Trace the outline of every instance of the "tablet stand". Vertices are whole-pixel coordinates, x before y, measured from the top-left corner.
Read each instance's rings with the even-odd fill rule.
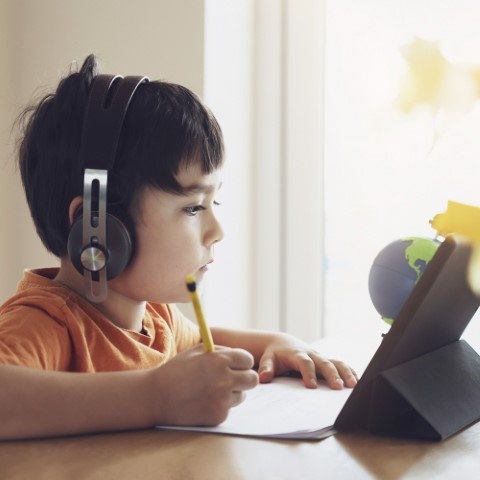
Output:
[[[373,433],[392,436],[441,440],[447,438],[480,419],[480,356],[463,340],[458,340],[445,346],[399,365],[380,372],[374,380],[369,416],[368,429]]]

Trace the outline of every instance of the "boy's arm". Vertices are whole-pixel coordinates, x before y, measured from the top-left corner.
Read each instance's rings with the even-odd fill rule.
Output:
[[[161,424],[193,425],[197,424],[214,425],[222,422],[226,417],[230,408],[243,401],[244,391],[257,385],[257,374],[251,370],[254,361],[249,353],[239,350],[221,349],[205,354],[201,346],[181,353],[163,366],[149,370],[101,373],[78,373],[54,372],[18,366],[0,365],[0,440],[77,434],[106,431],[146,428]]]
[[[33,437],[65,435],[82,433],[147,427],[152,424],[150,405],[146,404],[139,408],[133,408],[134,396],[139,399],[147,399],[151,396],[148,378],[150,371],[137,371],[117,373],[100,373],[96,374],[82,373],[54,372],[20,366],[0,365],[0,439],[17,439]]]
[[[294,336],[282,333],[248,330],[240,330],[221,328],[211,328],[215,344],[245,349],[253,355],[258,370],[260,382],[265,383],[271,381],[276,375],[280,375],[292,370],[298,371],[302,376],[305,386],[312,388],[317,387],[317,376],[323,377],[331,388],[338,389],[344,386],[351,387],[356,386],[357,376],[353,369],[341,361],[328,359],[324,357],[314,349]]]

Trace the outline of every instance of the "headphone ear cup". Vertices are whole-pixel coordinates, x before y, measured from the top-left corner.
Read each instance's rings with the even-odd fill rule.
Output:
[[[119,215],[106,214],[106,231],[107,245],[103,247],[107,255],[107,280],[111,280],[117,276],[127,267],[133,256],[135,240],[133,225],[129,217],[121,219]],[[83,215],[79,215],[74,221],[70,229],[67,245],[68,253],[72,263],[79,273],[84,274],[84,269],[81,260],[81,254],[86,245],[83,244]]]
[[[76,269],[79,273],[83,274],[83,266],[81,262],[81,255],[83,248],[83,229],[82,225],[83,219],[83,215],[76,215],[74,221],[71,226],[69,232],[67,243],[67,249],[69,257],[72,263]]]
[[[118,214],[115,215],[107,213],[107,250],[108,254],[107,267],[107,280],[111,280],[123,272],[130,262],[133,256],[134,250],[134,230],[128,217],[121,218]]]

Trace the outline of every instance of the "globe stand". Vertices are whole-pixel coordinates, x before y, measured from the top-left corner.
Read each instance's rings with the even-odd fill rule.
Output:
[[[456,433],[480,419],[480,356],[463,340],[458,340],[446,346],[379,373],[374,381],[368,425],[368,429],[373,433],[384,435],[435,440],[442,440]]]

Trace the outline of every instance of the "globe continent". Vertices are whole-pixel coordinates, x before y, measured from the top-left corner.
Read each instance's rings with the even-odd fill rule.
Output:
[[[374,260],[369,275],[368,287],[373,306],[387,323],[391,324],[398,314],[438,247],[439,243],[432,239],[417,237],[409,237],[394,241],[381,250]]]

